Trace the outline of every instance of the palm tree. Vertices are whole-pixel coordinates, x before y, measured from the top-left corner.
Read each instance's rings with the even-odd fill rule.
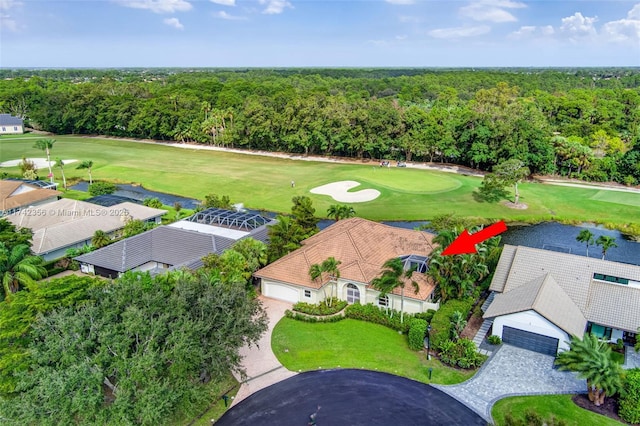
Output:
[[[55,165],[60,168],[62,176],[63,182],[63,186],[65,190],[67,189],[66,176],[65,178],[64,169],[64,162],[60,158],[56,158],[56,163]]]
[[[596,241],[596,245],[601,246],[602,250],[602,260],[606,259],[605,258],[606,252],[611,248],[618,247],[614,237],[602,235],[598,237]]]
[[[111,243],[111,239],[107,233],[101,230],[96,230],[92,238],[91,243],[95,248],[100,248],[105,246]]]
[[[593,334],[586,334],[582,340],[575,336],[571,337],[569,350],[560,353],[555,361],[560,370],[567,370],[576,372],[578,376],[587,380],[587,384],[589,400],[597,406],[603,405],[606,394],[612,396],[622,388],[622,368],[613,358],[611,349],[607,343],[600,340]]]
[[[47,276],[47,271],[42,265],[43,261],[41,257],[37,256],[32,256],[28,245],[22,244],[9,248],[2,242],[0,242],[0,275],[2,279],[4,294],[4,298],[8,299],[22,287],[27,287],[35,283],[35,281],[43,278]]]
[[[391,258],[384,263],[382,273],[380,277],[376,278],[371,282],[372,286],[380,292],[382,298],[399,286],[401,289],[401,306],[400,310],[401,316],[401,324],[403,321],[404,295],[404,289],[406,284],[406,280],[411,278],[414,271],[414,269],[405,270],[404,264],[400,258]],[[418,293],[419,289],[418,285],[415,281],[411,281],[411,284],[414,288],[415,293]]]
[[[269,262],[272,262],[295,250],[300,246],[300,242],[307,237],[304,230],[291,216],[277,215],[277,224],[267,226],[269,238],[268,253]]]
[[[589,256],[589,251],[588,253],[589,246],[593,244],[594,242],[594,234],[590,231],[587,229],[582,229],[576,239],[578,242],[586,243],[586,254],[588,258]]]
[[[49,169],[49,177],[51,182],[53,183],[53,174],[51,166],[50,157],[50,151],[55,143],[56,141],[53,139],[40,139],[35,142],[34,147],[43,151],[46,153],[47,160],[47,164]]]
[[[333,257],[329,257],[320,264],[314,264],[310,266],[309,273],[311,279],[315,281],[316,279],[321,278],[323,273],[327,273],[329,276],[329,283],[333,285],[330,287],[331,291],[328,304],[330,306],[332,305],[333,293],[333,289],[334,285],[337,289],[337,282],[340,277],[339,265],[342,263]],[[327,299],[326,296],[326,291],[325,294],[325,299]]]
[[[334,217],[335,220],[338,221],[342,219],[354,217],[356,213],[352,206],[345,205],[331,205],[327,211],[328,217]]]
[[[93,161],[89,160],[86,160],[84,161],[78,165],[76,169],[87,169],[88,171],[90,181],[89,182],[90,186],[92,183],[92,175],[91,171],[93,166]]]

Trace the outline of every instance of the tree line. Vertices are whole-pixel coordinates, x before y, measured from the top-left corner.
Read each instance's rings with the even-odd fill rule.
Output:
[[[290,70],[206,70],[72,71],[1,72],[12,77],[0,80],[0,111],[20,116],[36,128],[60,134],[94,134],[198,143],[247,149],[345,157],[453,163],[488,171],[505,160],[520,159],[532,173],[561,175],[596,181],[616,181],[635,185],[640,179],[640,72],[630,69],[594,70],[403,70]]]

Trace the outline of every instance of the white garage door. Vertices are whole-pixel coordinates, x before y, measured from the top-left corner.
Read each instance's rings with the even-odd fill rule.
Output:
[[[299,290],[295,289],[285,286],[271,283],[267,283],[264,287],[264,294],[265,296],[294,303],[298,302],[299,296]]]

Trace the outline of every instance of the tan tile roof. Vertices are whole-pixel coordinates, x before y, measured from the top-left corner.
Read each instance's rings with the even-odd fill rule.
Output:
[[[381,273],[382,266],[388,259],[410,254],[429,256],[433,250],[433,235],[425,232],[397,228],[359,218],[352,218],[339,221],[303,242],[302,247],[256,272],[254,276],[316,289],[321,287],[327,282],[312,281],[308,273],[310,267],[332,257],[342,262],[339,267],[341,279],[365,283],[369,283]],[[430,296],[435,286],[424,274],[414,273],[413,280],[417,282],[420,288],[419,294],[415,294],[411,284],[405,285],[405,297],[424,300]],[[400,289],[396,289],[393,294],[400,294]]]
[[[502,291],[506,294],[518,288],[529,284],[535,280],[550,274],[560,287],[569,297],[587,320],[617,328],[633,331],[640,327],[640,287],[602,283],[593,279],[593,274],[596,273],[624,278],[640,282],[640,266],[631,265],[599,259],[519,246],[516,247],[505,245],[505,251],[499,263],[504,271],[509,270],[506,278],[501,274],[495,274],[490,289],[497,291]],[[559,312],[552,311],[553,316],[557,316]]]
[[[582,335],[586,327],[587,320],[579,309],[556,282],[552,275],[548,273],[524,285],[514,289],[506,293],[498,294],[487,310],[483,317],[490,318],[530,310],[534,310],[551,322],[571,335]]]
[[[56,197],[62,194],[60,191],[49,189],[43,189],[36,186],[30,185],[20,181],[0,180],[0,210],[9,210],[20,207],[27,206],[37,202]],[[13,195],[22,185],[29,188],[30,190]]]
[[[83,241],[90,239],[98,229],[109,233],[125,227],[125,217],[120,213],[127,212],[132,218],[145,221],[163,215],[167,211],[152,208],[128,202],[121,203],[110,207],[104,207],[82,201],[67,199],[63,199],[30,209],[25,209],[20,212],[7,216],[6,219],[19,227],[33,229],[32,251],[37,254],[44,254]]]

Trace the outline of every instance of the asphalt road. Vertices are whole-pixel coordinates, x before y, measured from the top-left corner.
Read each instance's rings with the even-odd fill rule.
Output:
[[[341,370],[325,370],[302,373],[257,392],[228,411],[216,422],[216,426],[266,425],[291,426],[309,426],[310,415],[317,411],[316,422],[318,426],[364,425],[368,426],[451,425],[486,425],[486,421],[461,403],[444,393],[428,385],[404,378],[384,373],[362,370],[345,369]]]

